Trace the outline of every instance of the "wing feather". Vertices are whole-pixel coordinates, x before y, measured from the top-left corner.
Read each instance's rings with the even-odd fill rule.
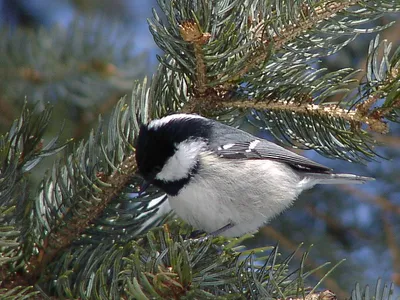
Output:
[[[298,170],[306,172],[325,173],[331,173],[332,169],[306,158],[282,147],[276,144],[263,139],[258,138],[244,131],[214,121],[214,130],[211,135],[210,141],[213,141],[209,145],[210,149],[222,158],[231,159],[267,159],[285,163]]]
[[[333,170],[327,167],[288,150],[280,146],[265,140],[256,139],[252,141],[231,143],[221,145],[217,148],[216,152],[220,157],[228,159],[267,159],[274,160],[279,162],[286,163],[295,168],[306,172],[329,173]]]

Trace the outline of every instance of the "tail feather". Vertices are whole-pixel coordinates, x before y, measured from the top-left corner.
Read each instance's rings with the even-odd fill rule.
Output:
[[[362,184],[371,181],[375,180],[374,178],[361,176],[350,174],[338,174],[316,173],[303,173],[303,179],[299,183],[298,187],[302,190],[310,189],[317,184]]]
[[[316,184],[363,184],[369,181],[371,181],[375,180],[374,178],[370,177],[361,176],[350,174],[328,174],[314,173],[305,175],[311,179],[316,181]]]

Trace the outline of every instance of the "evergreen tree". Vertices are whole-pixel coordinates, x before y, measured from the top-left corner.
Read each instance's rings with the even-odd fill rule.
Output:
[[[0,244],[2,251],[0,259],[1,299],[59,298],[80,299],[256,299],[334,299],[336,291],[323,290],[321,283],[337,266],[321,269],[328,264],[307,268],[308,254],[297,251],[283,258],[278,246],[249,249],[242,245],[251,235],[236,239],[213,238],[203,241],[191,239],[193,228],[169,214],[165,217],[160,213],[168,208],[165,195],[153,186],[141,197],[137,192],[142,180],[138,174],[135,161],[135,142],[140,124],[175,112],[198,113],[231,125],[252,127],[253,131],[266,130],[282,143],[300,149],[312,149],[327,157],[365,163],[376,158],[376,136],[390,132],[389,125],[399,122],[400,94],[400,46],[393,51],[391,43],[376,36],[370,43],[364,76],[359,77],[359,70],[345,67],[333,71],[320,67],[320,60],[339,51],[361,34],[386,29],[394,24],[377,25],[374,21],[387,14],[400,11],[398,0],[356,1],[158,0],[164,17],[160,18],[155,10],[149,26],[155,41],[164,54],[159,57],[159,66],[151,81],[146,79],[135,82],[131,95],[114,102],[131,87],[132,80],[143,75],[144,69],[123,43],[131,37],[116,26],[103,28],[100,21],[84,22],[78,20],[69,29],[2,31],[0,54],[0,99],[4,112],[7,101],[39,100],[35,105],[25,104],[19,117],[0,138]],[[81,117],[82,125],[93,127],[87,139],[80,139],[83,133],[77,132],[73,141],[62,142],[57,133],[64,126],[50,122],[53,108],[46,102],[65,100],[62,109],[68,108]],[[376,293],[356,285],[350,299],[391,299],[393,289],[378,282]],[[54,165],[38,180],[33,173],[50,157],[54,159]],[[111,104],[113,112],[104,120],[99,117],[98,126],[89,121],[94,113],[105,112]],[[310,285],[310,276],[322,272],[321,282]],[[105,105],[93,113],[93,105],[99,97]],[[301,255],[300,265],[293,259]]]

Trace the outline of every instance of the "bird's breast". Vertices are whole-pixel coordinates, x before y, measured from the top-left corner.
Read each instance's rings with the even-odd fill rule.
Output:
[[[290,205],[298,194],[295,187],[299,180],[297,174],[284,164],[266,160],[234,160],[222,159],[209,155],[203,155],[200,159],[199,170],[180,191],[177,195],[169,197],[171,206],[177,215],[196,228],[211,232],[218,230],[229,223],[234,223],[234,227],[225,232],[225,236],[239,236],[249,232],[254,232],[267,221]]]

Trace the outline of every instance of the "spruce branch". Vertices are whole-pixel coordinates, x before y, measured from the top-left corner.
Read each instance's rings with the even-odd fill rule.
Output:
[[[140,180],[136,174],[136,164],[133,143],[137,133],[137,125],[145,121],[137,118],[143,116],[143,109],[147,109],[148,96],[146,88],[138,84],[132,94],[132,101],[129,107],[122,99],[117,105],[110,120],[106,138],[101,125],[97,131],[92,132],[87,142],[83,142],[76,146],[70,154],[66,154],[64,161],[60,161],[55,164],[52,170],[43,181],[38,195],[33,206],[24,207],[24,211],[30,215],[24,217],[26,221],[31,227],[29,231],[31,236],[30,240],[23,243],[16,253],[9,258],[18,262],[14,272],[6,268],[0,272],[3,274],[1,286],[10,290],[19,286],[28,286],[44,279],[45,270],[52,264],[58,268],[68,266],[68,257],[62,255],[70,249],[78,256],[79,251],[74,250],[79,244],[85,245],[83,254],[94,245],[99,245],[90,251],[104,250],[104,245],[98,243],[99,231],[103,235],[110,225],[120,227],[115,232],[121,231],[125,232],[126,237],[119,237],[122,244],[125,239],[129,241],[141,232],[140,227],[157,211],[157,206],[150,207],[147,201],[132,205],[129,209],[125,209],[119,213],[112,210],[111,202],[116,200],[123,201],[122,193],[131,183],[132,189],[136,189]],[[155,198],[161,193],[150,190],[146,196]],[[110,240],[105,253],[114,251]],[[143,214],[140,219],[132,218],[132,213],[136,211],[138,215]],[[57,266],[56,256],[61,260],[61,266]],[[114,215],[112,220],[108,222],[109,215]],[[130,219],[126,220],[126,215],[130,215]],[[103,273],[98,278],[102,280]],[[48,150],[46,145],[43,151]],[[92,244],[88,244],[88,239]]]
[[[298,271],[290,272],[288,267],[292,261],[294,253],[283,259],[279,257],[278,248],[266,249],[257,249],[245,254],[238,245],[242,240],[234,239],[228,243],[223,239],[216,239],[203,242],[183,239],[181,224],[171,223],[161,229],[152,230],[134,247],[135,251],[130,255],[124,258],[126,264],[119,278],[124,284],[127,295],[133,298],[149,299],[153,298],[168,299],[182,298],[193,299],[207,299],[211,297],[230,297],[234,299],[276,299],[280,297],[298,297],[304,292],[310,291],[311,289],[304,291],[303,281],[316,270],[305,271],[304,262],[307,257],[307,251],[304,255]],[[264,252],[267,254],[262,263],[256,255]],[[302,274],[297,278],[298,273]]]
[[[10,290],[0,288],[0,294],[2,298],[2,299],[6,300],[25,299],[40,299],[39,296],[40,292],[34,290],[33,286],[29,286],[25,287],[17,287]]]
[[[164,0],[159,3],[165,12],[170,26],[163,25],[156,13],[154,21],[150,22],[150,29],[156,42],[168,54],[160,59],[162,66],[159,70],[162,74],[154,85],[159,103],[164,109],[162,115],[178,109],[186,113],[197,113],[223,119],[230,119],[233,124],[240,118],[259,128],[268,130],[281,142],[292,146],[316,150],[323,155],[352,161],[365,162],[377,155],[375,151],[376,142],[370,132],[387,133],[389,129],[388,120],[396,122],[399,102],[397,73],[399,57],[397,49],[390,57],[390,44],[374,41],[369,50],[370,59],[367,63],[367,75],[364,81],[356,78],[358,71],[349,68],[331,72],[311,67],[310,63],[317,63],[316,58],[329,55],[338,51],[361,33],[382,30],[391,24],[362,29],[359,25],[375,19],[387,11],[399,11],[400,7],[394,1],[384,1],[380,7],[373,6],[367,1],[308,2],[304,4],[295,3],[291,6],[284,1],[244,3],[239,0],[208,7],[203,3],[197,2],[190,4],[185,0],[174,0],[169,7]],[[377,66],[377,53],[383,49],[384,54],[381,65]],[[178,15],[173,7],[185,7]],[[378,101],[383,98],[387,99],[383,105]],[[309,128],[314,134],[310,134],[305,128]]]
[[[52,109],[48,105],[41,113],[34,109],[32,110],[25,104],[19,119],[14,122],[9,132],[0,137],[0,203],[2,208],[0,209],[1,231],[0,235],[2,247],[2,256],[0,260],[0,279],[2,287],[7,279],[16,280],[12,289],[4,293],[12,297],[18,295],[23,296],[37,294],[35,292],[31,294],[31,288],[19,288],[18,286],[22,281],[18,280],[16,273],[22,260],[28,256],[34,246],[30,225],[32,202],[28,189],[26,174],[46,157],[60,152],[67,144],[58,145],[58,137],[53,138],[44,146],[43,137],[48,126]]]
[[[288,111],[306,115],[324,115],[328,117],[334,117],[343,119],[355,126],[359,127],[363,124],[367,124],[372,131],[380,133],[387,133],[388,129],[387,124],[382,122],[380,117],[376,117],[368,110],[366,110],[366,106],[362,106],[362,109],[355,109],[348,111],[333,104],[329,105],[303,104],[298,104],[297,101],[273,101],[259,102],[234,100],[236,101],[222,102],[219,104],[224,108],[229,108],[233,107],[243,109],[269,110]]]
[[[38,277],[59,253],[78,239],[81,235],[90,225],[93,221],[97,219],[111,201],[122,192],[131,180],[136,171],[136,163],[134,155],[130,155],[123,161],[118,169],[108,177],[101,176],[98,183],[100,190],[98,194],[93,194],[93,199],[87,199],[90,205],[79,207],[79,213],[75,213],[66,221],[60,221],[60,225],[53,231],[49,232],[43,242],[42,247],[39,248],[39,255],[31,258],[28,263],[30,277],[27,282],[35,282]],[[66,211],[67,215],[72,211]]]
[[[277,30],[272,26],[269,28],[270,19],[266,21],[262,20],[260,24],[265,24],[262,32],[274,32],[274,34],[266,37],[262,43],[267,45],[272,42],[272,51],[276,51],[283,48],[300,35],[316,26],[320,21],[331,18],[340,12],[362,1],[352,0],[354,1],[333,2],[335,1],[324,1],[315,7],[308,7],[308,4],[302,4],[297,17],[297,22],[292,24],[286,24]],[[244,76],[249,73],[252,69],[257,67],[265,61],[270,54],[265,51],[265,47],[262,46],[255,50],[252,57],[248,62],[243,69],[238,71],[237,76],[240,77]],[[252,26],[260,26],[257,24],[252,24]]]
[[[31,257],[26,260],[14,255],[13,259],[20,260],[15,273],[10,273],[2,280],[2,288],[17,292],[16,288],[38,284],[45,291],[65,298],[90,297],[96,293],[99,297],[114,298],[125,294],[129,296],[148,295],[167,297],[171,295],[184,295],[188,297],[219,295],[234,295],[241,297],[295,296],[302,292],[304,280],[315,271],[300,272],[301,276],[288,271],[294,254],[280,262],[277,249],[271,252],[265,264],[260,267],[254,254],[265,249],[256,250],[248,255],[236,246],[240,240],[232,241],[222,248],[214,247],[227,243],[225,239],[202,243],[183,238],[193,229],[176,222],[162,228],[158,228],[139,239],[137,232],[155,209],[145,205],[128,208],[128,213],[137,213],[130,222],[121,217],[126,209],[115,214],[116,210],[124,203],[121,195],[124,187],[130,182],[134,191],[139,181],[134,172],[135,165],[132,154],[126,154],[133,150],[132,143],[137,133],[138,126],[147,116],[149,93],[145,87],[138,85],[134,90],[130,107],[123,101],[119,102],[110,120],[106,139],[101,128],[93,132],[87,141],[83,142],[66,154],[65,160],[57,163],[42,184],[33,209],[27,211],[34,216],[27,219],[34,228],[34,249],[25,249],[24,257]],[[110,241],[110,236],[119,226],[131,234],[126,238],[117,234],[118,242]],[[151,189],[145,198],[154,199],[161,194]],[[244,261],[237,260],[240,254],[248,256]],[[111,216],[113,222],[106,223]],[[304,262],[299,268],[304,268]]]
[[[382,284],[382,280],[378,279],[376,284],[375,291],[371,290],[369,286],[368,285],[363,288],[362,289],[359,283],[357,283],[353,291],[352,292],[350,300],[389,300],[393,299],[394,289],[394,288],[393,284],[387,285],[389,284]]]
[[[183,40],[192,44],[193,44],[195,57],[196,61],[196,73],[197,71],[196,79],[197,89],[200,95],[204,95],[206,88],[207,81],[206,74],[206,66],[204,62],[204,55],[202,45],[206,44],[210,38],[210,33],[202,33],[198,24],[195,22],[186,21],[179,25],[179,27]]]

